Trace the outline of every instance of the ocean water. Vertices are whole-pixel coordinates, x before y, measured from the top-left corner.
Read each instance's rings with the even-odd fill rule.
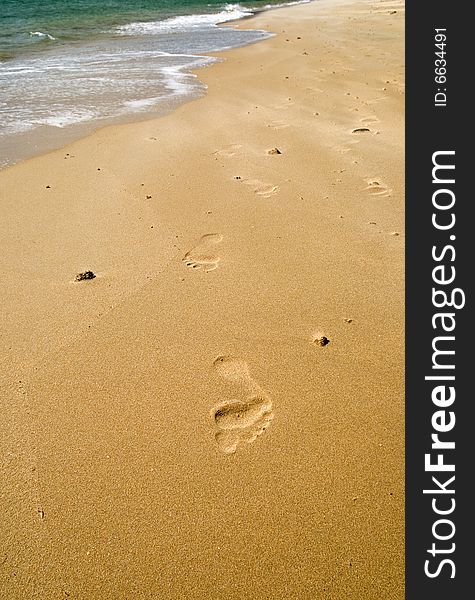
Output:
[[[267,32],[217,27],[221,23],[251,15],[257,11],[308,0],[254,0],[237,4],[210,0],[0,0],[0,166],[8,165],[21,158],[71,139],[78,131],[121,120],[131,115],[167,112],[178,104],[205,93],[203,86],[190,70],[209,64],[215,60],[202,54],[252,43],[268,36]]]

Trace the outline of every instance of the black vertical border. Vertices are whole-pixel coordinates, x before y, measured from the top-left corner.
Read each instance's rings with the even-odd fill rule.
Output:
[[[472,43],[475,36],[466,4],[437,0],[426,2],[413,0],[406,3],[406,541],[406,600],[454,600],[474,596],[475,584],[471,584],[473,547],[473,520],[470,513],[475,501],[471,494],[471,475],[475,470],[475,432],[472,407],[475,402],[474,391],[469,384],[469,373],[475,370],[475,353],[473,335],[471,280],[475,277],[475,248],[475,219],[470,219],[475,203],[475,192],[468,188],[468,178],[475,169],[475,148],[469,148],[475,134],[475,103],[470,100],[475,74]],[[454,554],[444,556],[453,559],[456,566],[455,579],[450,578],[450,568],[444,568],[438,577],[431,579],[424,572],[424,563],[430,556],[427,551],[433,543],[432,526],[437,517],[432,510],[430,496],[423,494],[423,490],[431,487],[431,474],[424,471],[424,455],[431,451],[431,418],[435,408],[430,399],[434,382],[425,382],[424,377],[431,374],[433,330],[431,320],[435,310],[432,305],[432,247],[446,245],[450,234],[456,234],[455,249],[456,286],[466,291],[466,306],[456,311],[455,350],[456,426],[449,435],[456,442],[456,449],[447,454],[456,464],[455,494],[456,508],[452,516],[456,529]],[[432,225],[432,153],[442,150],[455,150],[455,161],[456,225],[452,232],[438,232]],[[435,82],[435,28],[447,28],[447,83],[439,86]],[[447,107],[434,106],[436,87],[447,88]]]

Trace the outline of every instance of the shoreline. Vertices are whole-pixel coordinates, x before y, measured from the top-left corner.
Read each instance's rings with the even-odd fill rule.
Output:
[[[17,133],[10,144],[5,144],[7,148],[19,143],[24,137],[24,144],[30,148],[24,150],[17,158],[7,159],[5,163],[0,165],[0,171],[15,165],[23,161],[54,151],[63,149],[76,141],[89,136],[104,128],[161,118],[171,113],[182,105],[200,98],[207,94],[205,85],[200,93],[199,89],[190,91],[187,98],[164,98],[163,103],[158,104],[155,110],[145,111],[127,112],[121,115],[107,116],[82,123],[76,123],[51,130],[47,126],[43,126],[44,134],[41,129],[23,133]],[[265,39],[252,41],[245,44],[224,48],[218,51],[211,51],[200,55],[203,59],[211,58],[216,60],[198,67],[188,67],[182,69],[183,73],[197,77],[198,89],[202,85],[198,75],[203,69],[213,66],[216,61],[225,60],[221,55],[231,50],[266,41]],[[267,7],[257,8],[253,14],[245,15],[240,18],[218,24],[217,27],[229,27],[240,29],[239,23],[249,21],[266,12],[306,4],[317,0],[308,0],[308,2],[301,2],[285,6]]]
[[[12,598],[69,596],[82,600],[139,598],[251,600],[302,598],[333,600],[404,600],[404,4],[388,0],[324,0],[260,13],[251,24],[280,34],[255,44],[225,51],[226,60],[199,71],[208,93],[157,119],[107,126],[60,149],[21,162],[0,171],[3,312],[1,317],[2,457],[5,476],[4,560],[0,586]],[[75,283],[76,275],[91,269],[96,278]]]

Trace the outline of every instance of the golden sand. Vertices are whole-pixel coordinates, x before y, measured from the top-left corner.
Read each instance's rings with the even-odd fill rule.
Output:
[[[160,119],[106,128],[61,150],[23,162],[0,173],[2,258],[2,514],[0,584],[2,599],[193,600],[403,600],[404,532],[403,395],[404,119],[404,5],[398,2],[359,0],[323,1],[266,12],[238,26],[269,29],[278,35],[263,42],[221,54],[225,61],[198,72],[209,94]],[[75,281],[77,273],[93,270],[95,279]]]

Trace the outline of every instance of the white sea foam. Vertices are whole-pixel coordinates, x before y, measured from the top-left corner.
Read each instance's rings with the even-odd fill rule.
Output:
[[[239,11],[243,12],[248,13],[252,11],[253,10],[248,7],[244,7],[238,3],[226,3],[224,6],[224,11],[229,12]],[[213,5],[208,5],[211,6]]]
[[[142,99],[128,100],[124,102],[124,106],[133,111],[138,111],[146,109],[156,105],[164,99],[161,95],[156,97],[146,98]]]
[[[48,32],[29,31],[31,38],[44,43],[44,50],[19,56],[10,61],[0,62],[0,166],[22,154],[17,148],[25,147],[25,143],[17,144],[17,139],[25,139],[41,128],[41,138],[55,140],[59,129],[65,129],[80,123],[109,122],[130,113],[163,112],[171,109],[190,98],[202,96],[206,88],[191,71],[219,59],[202,56],[208,52],[243,45],[271,35],[265,32],[231,28],[217,28],[219,24],[253,14],[257,9],[246,8],[236,3],[229,3],[213,14],[185,15],[149,22],[136,22],[105,33],[105,37],[76,45],[47,43],[55,39]],[[63,139],[65,131],[57,139]],[[291,2],[297,4],[308,0]]]
[[[254,14],[249,10],[237,4],[228,4],[223,11],[218,13],[206,14],[184,15],[169,18],[161,21],[139,22],[134,22],[117,28],[116,32],[122,35],[150,35],[169,32],[176,30],[183,30],[207,27],[212,27],[225,22],[239,19]]]
[[[41,32],[42,31],[38,31],[34,32],[29,32],[29,35],[33,37],[37,37],[42,39],[46,39],[51,41],[55,41],[57,39],[56,38],[47,33]]]
[[[274,4],[268,4],[263,7],[265,9],[281,8],[294,5],[305,4],[309,3],[313,0],[295,0],[293,1]]]
[[[32,124],[37,126],[39,125],[62,128],[75,124],[86,122],[98,117],[99,115],[98,111],[84,109],[80,110],[65,110],[54,115],[49,115],[32,120]]]
[[[179,96],[188,95],[193,89],[193,82],[196,78],[196,75],[185,70],[191,68],[195,68],[199,66],[197,63],[193,65],[181,66],[174,66],[162,67],[161,71],[164,76],[165,85],[168,91],[174,96]],[[213,61],[201,61],[202,66],[203,65]]]
[[[143,111],[164,102],[168,102],[173,98],[189,96],[197,93],[199,87],[206,88],[203,84],[200,85],[196,83],[197,77],[194,73],[189,72],[189,69],[201,67],[216,61],[216,59],[205,57],[196,57],[194,61],[183,65],[165,66],[158,68],[163,78],[163,82],[166,92],[160,95],[146,98],[128,100],[124,102],[124,107],[135,112],[139,111]]]
[[[226,22],[240,19],[244,17],[251,16],[258,10],[269,9],[308,3],[313,0],[291,0],[290,2],[286,2],[275,4],[269,4],[259,8],[248,8],[236,3],[227,3],[220,12],[207,14],[181,15],[163,20],[155,21],[133,22],[119,27],[114,31],[121,35],[151,35],[176,31],[209,27],[213,27]]]

